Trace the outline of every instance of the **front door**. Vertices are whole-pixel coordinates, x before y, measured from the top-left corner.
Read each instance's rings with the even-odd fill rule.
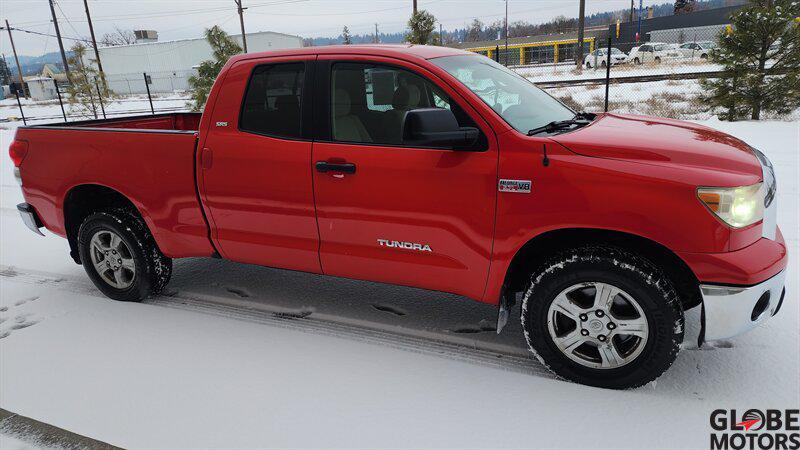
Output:
[[[206,139],[202,146],[200,179],[201,191],[212,228],[212,239],[223,257],[236,261],[319,273],[318,247],[319,243],[314,207],[311,173],[310,99],[311,72],[314,56],[240,61],[229,70],[215,104],[208,106],[213,112]]]
[[[432,76],[420,68],[391,60],[378,64],[374,62],[339,61],[334,58],[318,61],[318,75],[328,81],[320,83],[317,95],[325,95],[331,101],[317,103],[323,105],[317,117],[320,123],[330,123],[329,129],[315,142],[313,147],[314,187],[320,234],[320,258],[324,274],[414,286],[456,293],[479,299],[484,291],[489,266],[497,189],[497,153],[495,137],[474,111],[463,108],[452,99],[456,95],[448,86],[431,82]],[[470,151],[412,147],[402,144],[401,127],[406,110],[429,107],[451,108],[462,126],[479,126],[483,132],[478,147]]]

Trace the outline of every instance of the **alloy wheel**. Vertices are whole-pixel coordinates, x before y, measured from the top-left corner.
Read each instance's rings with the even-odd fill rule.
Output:
[[[633,297],[623,290],[610,284],[599,282],[587,282],[572,285],[558,294],[549,306],[547,318],[550,337],[557,348],[571,360],[586,367],[601,369],[614,369],[629,364],[641,354],[648,340],[649,324],[641,306]]]

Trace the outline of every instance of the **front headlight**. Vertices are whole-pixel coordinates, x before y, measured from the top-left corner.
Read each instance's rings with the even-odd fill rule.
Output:
[[[697,196],[706,207],[718,217],[733,228],[742,228],[763,220],[766,190],[763,183],[758,183],[754,185],[730,188],[712,187],[697,188]]]

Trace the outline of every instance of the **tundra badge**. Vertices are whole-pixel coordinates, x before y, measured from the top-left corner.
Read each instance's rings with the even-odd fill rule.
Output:
[[[432,252],[431,247],[427,244],[423,244],[407,242],[396,241],[383,239],[377,239],[379,246],[395,248],[401,248],[411,250]]]
[[[526,193],[530,193],[531,191],[532,184],[531,180],[518,180],[500,179],[499,181],[498,190],[501,192]]]

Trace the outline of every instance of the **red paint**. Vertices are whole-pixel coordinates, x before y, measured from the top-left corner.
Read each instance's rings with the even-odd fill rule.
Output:
[[[525,136],[513,130],[479,98],[426,58],[464,54],[449,48],[409,46],[349,46],[309,48],[236,56],[228,62],[211,91],[205,113],[91,121],[71,127],[22,127],[16,138],[30,143],[21,167],[26,201],[33,205],[49,230],[64,235],[64,199],[72,187],[94,183],[115,189],[136,204],[165,254],[172,257],[209,256],[216,250],[225,258],[242,262],[447,291],[496,305],[511,259],[527,241],[549,231],[578,228],[611,230],[637,235],[665,246],[685,261],[701,281],[711,283],[754,284],[770,277],[786,267],[786,248],[780,233],[775,241],[761,239],[761,224],[734,231],[709,213],[696,197],[697,186],[741,186],[761,181],[761,168],[745,143],[715,130],[674,120],[605,114],[583,129],[549,138]],[[336,143],[309,139],[289,140],[243,132],[236,127],[249,74],[257,64],[317,60],[367,61],[391,64],[415,72],[443,90],[468,113],[490,142],[484,153]],[[532,193],[497,193],[499,179],[533,180]],[[316,161],[356,164],[356,174],[315,171]],[[430,245],[431,252],[380,246],[379,239]],[[543,145],[548,147],[549,167],[542,166]]]

